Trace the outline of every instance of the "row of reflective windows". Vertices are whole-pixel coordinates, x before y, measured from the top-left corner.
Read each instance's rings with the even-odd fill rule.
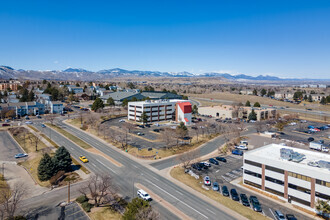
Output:
[[[300,174],[292,172],[288,172],[288,176],[289,176],[306,181],[311,182],[311,177],[310,177]],[[265,169],[282,174],[284,174],[284,170],[280,169],[270,166],[266,165],[265,168]],[[259,163],[248,160],[244,160],[244,163],[257,167],[261,168],[263,166]],[[316,184],[323,185],[323,186],[330,187],[330,182],[329,182],[322,180],[316,179]]]

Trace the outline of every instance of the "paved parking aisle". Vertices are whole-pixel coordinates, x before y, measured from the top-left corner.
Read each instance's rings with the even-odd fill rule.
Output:
[[[0,131],[0,149],[1,153],[0,156],[0,161],[11,161],[15,160],[14,156],[19,153],[23,153],[23,151],[22,150],[6,131]]]

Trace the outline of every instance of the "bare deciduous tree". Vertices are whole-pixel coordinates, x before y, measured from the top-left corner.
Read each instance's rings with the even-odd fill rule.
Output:
[[[38,134],[34,134],[30,133],[28,136],[28,137],[32,146],[33,143],[35,146],[36,151],[38,151],[38,144],[39,144],[41,140],[39,135]]]
[[[27,194],[28,190],[26,186],[22,183],[17,183],[10,189],[6,189],[0,190],[0,201],[2,201],[2,204],[0,204],[0,215],[1,219],[6,219],[4,218],[13,219],[18,209],[20,204],[23,199]]]
[[[108,175],[104,174],[93,174],[88,180],[85,185],[80,188],[79,191],[83,194],[87,196],[90,195],[92,200],[94,200],[94,204],[98,207],[100,204],[109,202],[108,200],[113,197],[117,194],[117,187],[114,185],[112,177]]]
[[[175,134],[174,130],[170,128],[165,128],[165,129],[161,134],[162,141],[165,143],[167,148],[169,148],[173,143],[174,134]]]
[[[181,154],[177,157],[177,159],[182,165],[185,169],[187,168],[197,160],[200,156],[200,152],[198,149],[196,150]]]
[[[159,213],[153,210],[151,206],[148,206],[148,207],[140,209],[136,215],[135,214],[135,219],[138,220],[156,220],[160,219],[160,217]]]

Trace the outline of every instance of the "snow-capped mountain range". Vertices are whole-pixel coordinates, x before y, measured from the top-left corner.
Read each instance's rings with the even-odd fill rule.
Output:
[[[267,76],[260,75],[255,77],[243,74],[237,75],[233,75],[226,73],[215,73],[215,72],[199,74],[194,74],[187,72],[169,72],[151,71],[129,70],[122,69],[118,68],[101,70],[96,72],[83,69],[79,68],[68,68],[64,70],[25,70],[21,69],[15,70],[14,68],[7,66],[0,66],[0,79],[41,79],[64,80],[80,80],[84,81],[95,80],[102,80],[109,79],[117,77],[217,77],[229,80],[236,81],[290,81],[299,80],[320,81],[317,79],[286,79],[273,76]]]

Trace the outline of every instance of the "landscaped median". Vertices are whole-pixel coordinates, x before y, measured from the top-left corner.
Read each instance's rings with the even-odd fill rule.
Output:
[[[190,187],[195,190],[203,194],[227,207],[241,215],[249,219],[258,220],[264,220],[268,219],[267,217],[259,213],[254,211],[250,208],[246,207],[241,204],[237,202],[232,200],[231,198],[222,196],[222,194],[211,189],[210,190],[206,190],[202,188],[203,182],[204,181],[200,179],[196,179],[188,174],[184,174],[184,168],[180,167],[176,167],[171,170],[170,175],[174,178]]]
[[[10,189],[6,181],[3,179],[3,175],[1,173],[0,175],[0,194],[4,195],[5,194],[10,193]],[[1,196],[0,198],[0,204],[3,202]]]
[[[46,125],[60,133],[81,147],[85,149],[87,149],[91,148],[91,146],[77,137],[68,132],[61,128],[55,125],[49,124],[51,123],[46,123]]]

